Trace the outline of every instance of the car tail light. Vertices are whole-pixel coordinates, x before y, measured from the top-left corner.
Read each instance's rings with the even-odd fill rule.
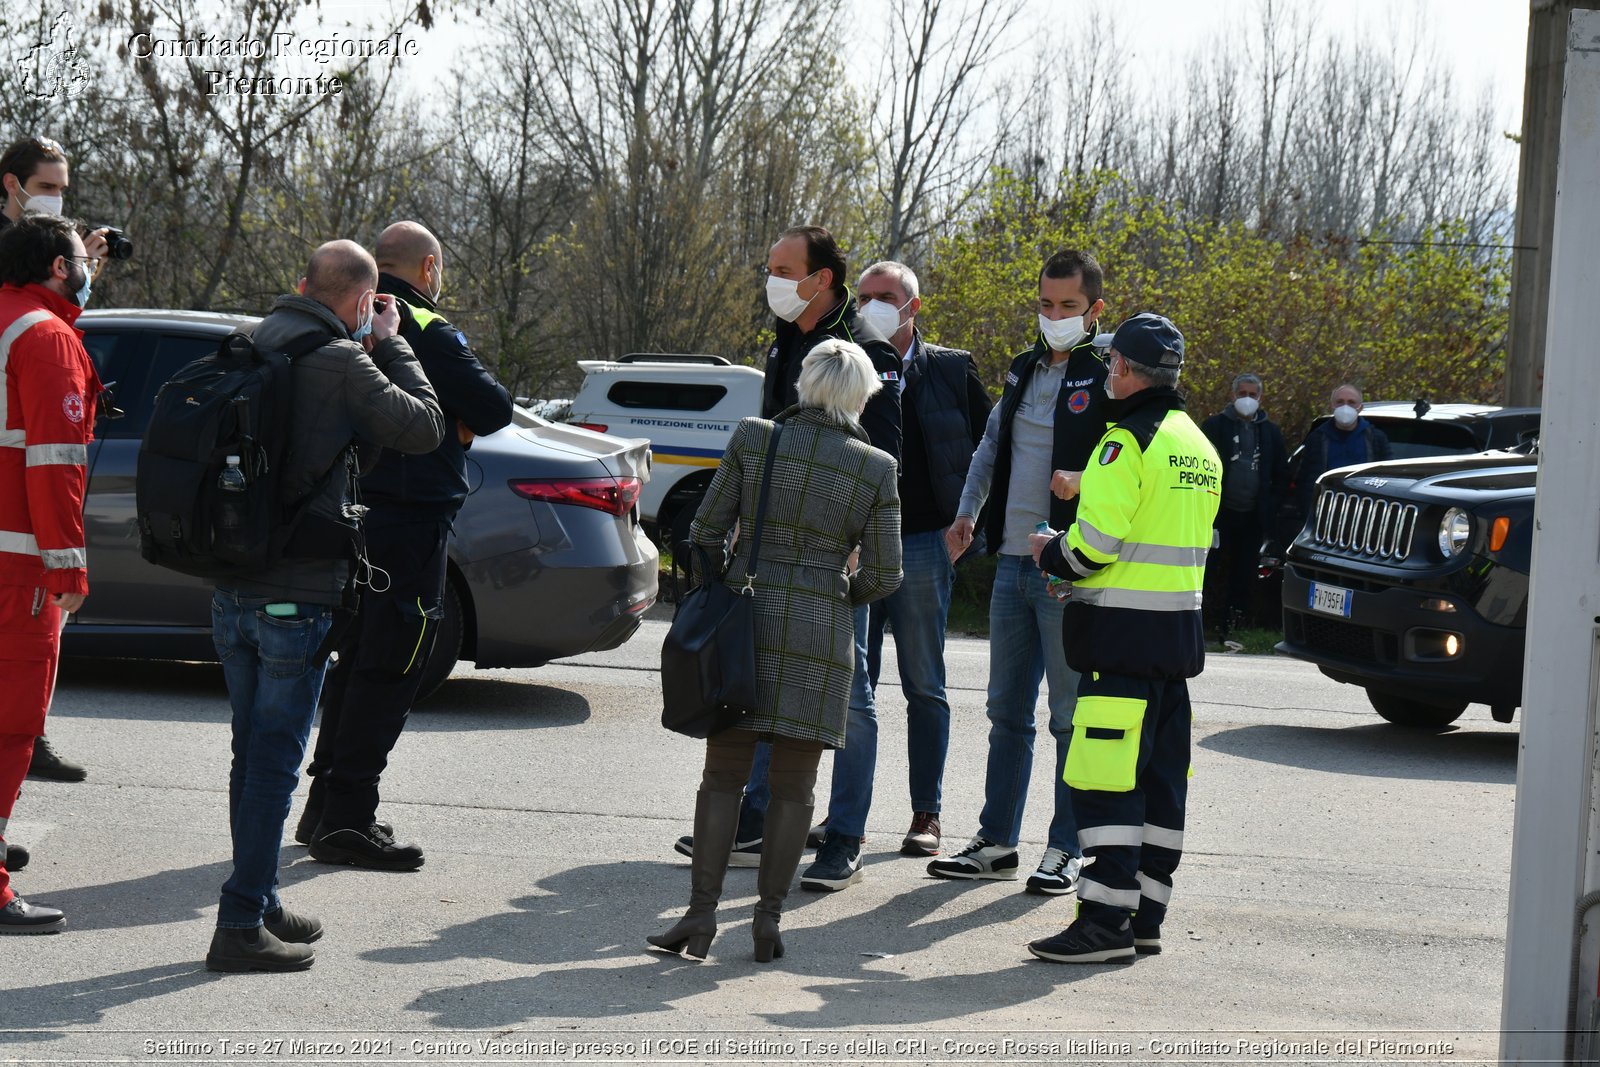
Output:
[[[595,423],[583,422],[579,422],[573,425],[598,433],[606,433],[608,430],[608,425]]]
[[[642,490],[642,482],[639,478],[625,477],[620,479],[604,478],[545,480],[514,479],[508,483],[512,491],[525,498],[555,504],[568,504],[592,508],[620,517],[625,515],[634,507]]]
[[[1508,537],[1510,528],[1510,517],[1502,516],[1496,518],[1492,525],[1490,541],[1490,551],[1499,552],[1503,547]]]

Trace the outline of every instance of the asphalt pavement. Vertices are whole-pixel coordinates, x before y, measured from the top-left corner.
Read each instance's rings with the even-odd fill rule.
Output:
[[[216,665],[67,660],[48,732],[58,751],[90,767],[86,783],[27,782],[9,830],[34,856],[15,884],[26,897],[68,911],[64,934],[3,940],[0,1058],[8,1061],[813,1062],[1475,1062],[1495,1056],[1518,733],[1475,705],[1451,731],[1404,732],[1378,720],[1360,691],[1325,680],[1309,665],[1274,657],[1214,656],[1195,682],[1194,765],[1186,844],[1161,953],[1130,965],[1064,966],[1033,960],[1023,946],[1070,923],[1073,899],[1026,896],[1020,882],[951,883],[896,851],[908,823],[904,704],[896,683],[881,686],[879,771],[862,882],[839,894],[792,893],[783,925],[789,955],[767,966],[753,963],[749,933],[755,872],[730,870],[712,958],[702,964],[646,951],[645,935],[664,928],[687,903],[688,866],[670,847],[689,828],[702,746],[661,730],[656,659],[666,623],[651,621],[623,648],[535,670],[478,672],[465,668],[414,714],[385,778],[383,815],[428,852],[420,873],[380,873],[318,865],[290,841],[282,851],[284,900],[326,922],[315,966],[305,974],[218,976],[202,967],[230,854],[225,812],[229,735],[226,695]],[[948,848],[974,833],[984,785],[987,643],[955,638],[948,651],[953,730],[942,818]],[[1024,826],[1023,866],[1038,862],[1050,807],[1048,712],[1039,701],[1042,745]]]

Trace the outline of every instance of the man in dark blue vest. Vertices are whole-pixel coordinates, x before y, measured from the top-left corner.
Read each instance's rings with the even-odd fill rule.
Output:
[[[990,609],[989,745],[984,804],[977,833],[965,849],[929,864],[929,874],[948,879],[1016,879],[1020,872],[1017,848],[1033,761],[1039,682],[1048,678],[1049,728],[1055,740],[1054,808],[1044,853],[1025,889],[1044,896],[1073,892],[1082,860],[1070,792],[1061,777],[1071,738],[1078,677],[1067,665],[1061,641],[1064,603],[1071,583],[1050,580],[1034,565],[1029,538],[1037,531],[1066,531],[1076,514],[1075,482],[1107,426],[1104,361],[1093,344],[1095,324],[1103,309],[1101,268],[1091,255],[1064,249],[1048,258],[1039,276],[1038,339],[1014,359],[967,475],[958,516],[946,535],[950,556],[957,559],[973,542],[976,520],[987,502],[987,551],[999,556]]]

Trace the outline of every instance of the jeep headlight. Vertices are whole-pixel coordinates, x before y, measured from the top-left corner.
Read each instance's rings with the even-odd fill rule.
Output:
[[[1471,516],[1464,510],[1457,508],[1451,508],[1444,515],[1440,525],[1438,540],[1440,551],[1447,560],[1453,558],[1465,550],[1470,539],[1472,529]]]

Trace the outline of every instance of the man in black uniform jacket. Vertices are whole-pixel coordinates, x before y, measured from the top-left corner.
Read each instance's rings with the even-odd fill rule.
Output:
[[[360,613],[338,646],[339,662],[328,675],[313,760],[307,770],[313,785],[295,836],[316,860],[384,870],[414,870],[425,862],[420,847],[395,843],[390,826],[377,822],[378,782],[415,698],[442,614],[448,539],[452,522],[468,492],[464,454],[474,435],[493,433],[512,421],[511,396],[476,359],[463,334],[434,310],[442,288],[442,250],[436,237],[418,223],[398,221],[381,233],[374,253],[380,272],[378,291],[400,298],[401,336],[411,345],[437,394],[448,428],[438,450],[411,457],[388,449],[360,483],[368,556],[374,569],[373,587],[363,591]]]

